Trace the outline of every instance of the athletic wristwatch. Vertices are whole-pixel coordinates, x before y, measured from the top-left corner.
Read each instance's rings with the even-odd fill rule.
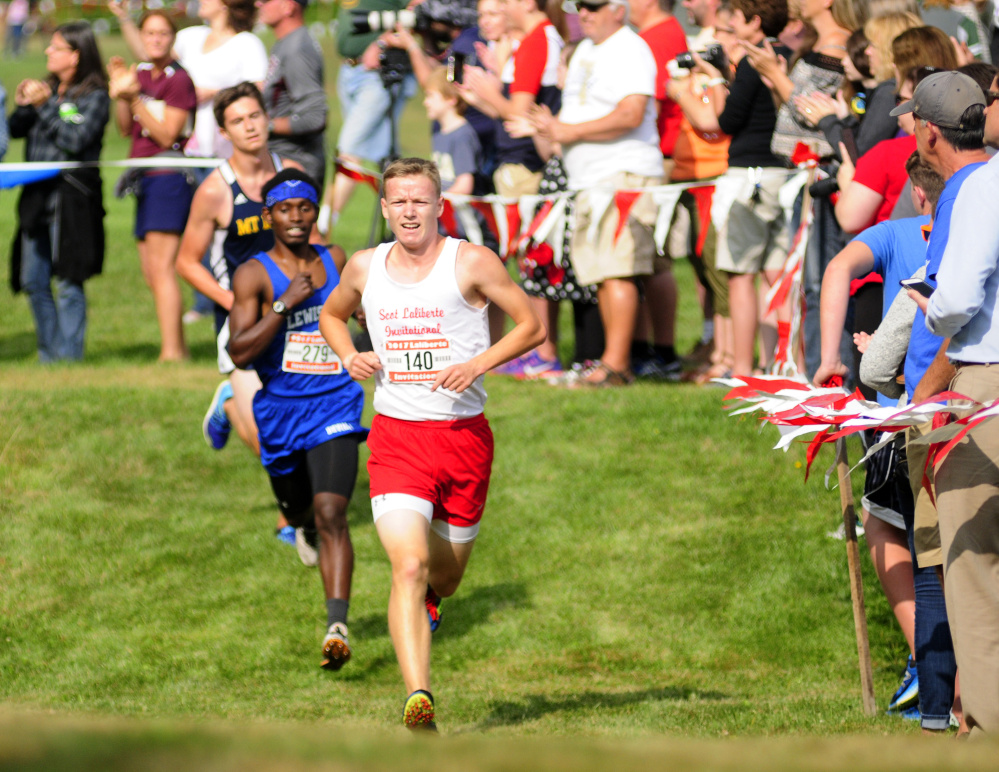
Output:
[[[290,314],[290,310],[283,301],[279,300],[275,300],[272,304],[272,309],[275,313],[286,317]]]

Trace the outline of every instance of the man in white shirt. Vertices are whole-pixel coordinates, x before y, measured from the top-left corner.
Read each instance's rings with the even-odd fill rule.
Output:
[[[576,201],[576,221],[570,253],[579,284],[598,284],[598,302],[605,332],[605,350],[598,365],[581,380],[590,386],[623,385],[631,382],[630,353],[639,300],[636,278],[654,274],[657,251],[652,234],[657,209],[650,196],[642,195],[633,204],[624,227],[619,227],[619,212],[613,191],[638,189],[662,184],[663,161],[656,121],[655,92],[656,62],[647,44],[627,26],[628,0],[576,1],[580,23],[585,36],[570,61],[559,116],[554,120],[543,106],[532,113],[539,133],[562,144],[570,189],[579,191]]]

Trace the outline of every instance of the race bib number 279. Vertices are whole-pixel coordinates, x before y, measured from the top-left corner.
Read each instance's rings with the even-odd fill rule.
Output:
[[[287,332],[286,336],[282,368],[283,372],[316,375],[333,375],[342,372],[342,365],[341,361],[327,344],[319,332]]]
[[[404,339],[387,341],[385,345],[386,353],[385,367],[390,383],[432,383],[440,371],[452,364],[452,354],[449,340],[443,336],[426,339]]]

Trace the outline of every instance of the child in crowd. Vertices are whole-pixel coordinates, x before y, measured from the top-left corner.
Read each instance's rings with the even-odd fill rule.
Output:
[[[467,105],[459,96],[453,84],[447,80],[447,69],[442,67],[434,70],[429,77],[425,89],[424,105],[429,119],[435,123],[432,136],[432,159],[440,171],[442,190],[446,193],[469,195],[473,192],[475,173],[482,163],[482,153],[478,135],[463,116]]]

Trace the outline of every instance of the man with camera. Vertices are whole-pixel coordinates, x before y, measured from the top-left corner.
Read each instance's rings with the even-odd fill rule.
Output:
[[[268,146],[273,153],[298,161],[310,176],[322,186],[325,175],[325,150],[324,135],[327,118],[327,108],[323,74],[324,63],[320,47],[304,26],[303,12],[309,0],[256,0],[261,20],[274,31],[276,41],[270,55],[263,91],[265,106],[270,117]]]
[[[342,58],[337,77],[337,90],[343,121],[337,143],[337,158],[358,165],[365,161],[381,164],[396,154],[397,148],[393,146],[393,122],[396,126],[407,101],[416,93],[416,82],[408,56],[404,50],[387,46],[383,37],[399,24],[409,27],[415,26],[415,13],[404,11],[409,0],[343,0],[337,22],[337,50]],[[335,172],[331,188],[327,191],[318,224],[321,233],[329,233],[347,204],[356,184],[352,178]]]

